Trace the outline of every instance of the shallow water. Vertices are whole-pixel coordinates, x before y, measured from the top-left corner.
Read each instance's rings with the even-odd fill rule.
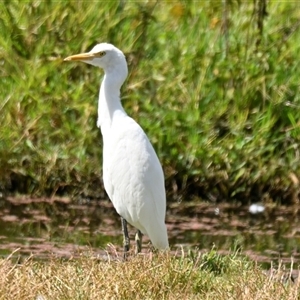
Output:
[[[13,254],[22,257],[32,254],[40,258],[44,258],[53,255],[66,258],[78,255],[85,251],[91,251],[95,254],[104,257],[106,253],[113,253],[117,255],[122,255],[122,237],[120,220],[110,202],[106,200],[100,201],[84,201],[75,204],[66,198],[56,198],[52,199],[21,197],[10,197],[0,200],[0,255],[5,257],[17,249]],[[238,248],[244,253],[267,268],[273,263],[278,264],[280,260],[288,266],[293,261],[293,268],[297,268],[300,261],[300,213],[297,206],[290,207],[278,206],[266,206],[264,212],[256,214],[250,214],[248,206],[203,203],[199,201],[191,203],[173,203],[168,206],[166,222],[167,222],[170,245],[173,251],[193,249],[203,252],[209,250],[214,246],[220,253],[226,253]],[[145,236],[142,251],[149,251],[148,240]],[[129,228],[133,239],[134,229]]]

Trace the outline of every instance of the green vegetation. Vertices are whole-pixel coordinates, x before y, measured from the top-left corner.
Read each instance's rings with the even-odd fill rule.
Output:
[[[108,261],[103,261],[90,254],[83,254],[77,259],[64,260],[53,258],[48,261],[36,261],[31,258],[26,259],[22,264],[15,263],[9,258],[0,260],[0,299],[37,299],[41,300],[56,299],[243,299],[247,300],[254,299],[267,300],[271,299],[278,300],[299,299],[299,281],[292,280],[288,270],[286,272],[279,268],[268,274],[264,272],[253,263],[235,253],[227,256],[220,256],[212,249],[209,253],[203,255],[199,253],[190,254],[182,253],[177,257],[170,254],[146,254],[134,257],[125,263],[108,256]]]
[[[123,103],[127,112],[142,125],[156,148],[165,170],[168,193],[173,195],[180,194],[220,200],[231,199],[244,201],[259,200],[263,197],[287,203],[296,201],[299,193],[300,162],[299,157],[300,94],[299,89],[300,65],[300,3],[284,1],[269,1],[266,16],[259,7],[263,1],[138,2],[116,1],[2,1],[0,5],[1,10],[0,25],[0,96],[0,190],[4,191],[37,194],[67,194],[101,197],[103,192],[101,181],[101,136],[96,124],[97,101],[100,71],[84,64],[63,63],[62,59],[67,56],[91,49],[98,42],[111,42],[124,51],[128,59],[130,75],[123,88]]]

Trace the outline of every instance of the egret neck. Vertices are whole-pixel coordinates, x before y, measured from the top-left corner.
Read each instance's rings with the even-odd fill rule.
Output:
[[[98,119],[97,123],[98,127],[101,127],[102,134],[105,134],[106,129],[109,129],[111,125],[114,118],[127,115],[122,106],[120,96],[120,89],[125,80],[127,76],[127,69],[121,68],[110,68],[105,70],[104,80],[102,81],[99,93],[98,112]]]

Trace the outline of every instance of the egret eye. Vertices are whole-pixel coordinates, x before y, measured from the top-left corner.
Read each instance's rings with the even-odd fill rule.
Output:
[[[100,52],[93,54],[98,57],[103,57],[106,53],[107,52],[101,51]]]

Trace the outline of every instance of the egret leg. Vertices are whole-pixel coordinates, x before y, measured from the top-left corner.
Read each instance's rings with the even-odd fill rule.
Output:
[[[140,230],[137,230],[135,237],[136,245],[136,251],[135,253],[137,254],[141,252],[142,246],[142,239],[143,235]]]
[[[123,240],[124,252],[123,257],[124,255],[124,259],[126,259],[127,255],[128,250],[129,252],[130,245],[130,241],[128,233],[127,225],[127,221],[123,218],[121,216],[121,220],[123,235]]]

